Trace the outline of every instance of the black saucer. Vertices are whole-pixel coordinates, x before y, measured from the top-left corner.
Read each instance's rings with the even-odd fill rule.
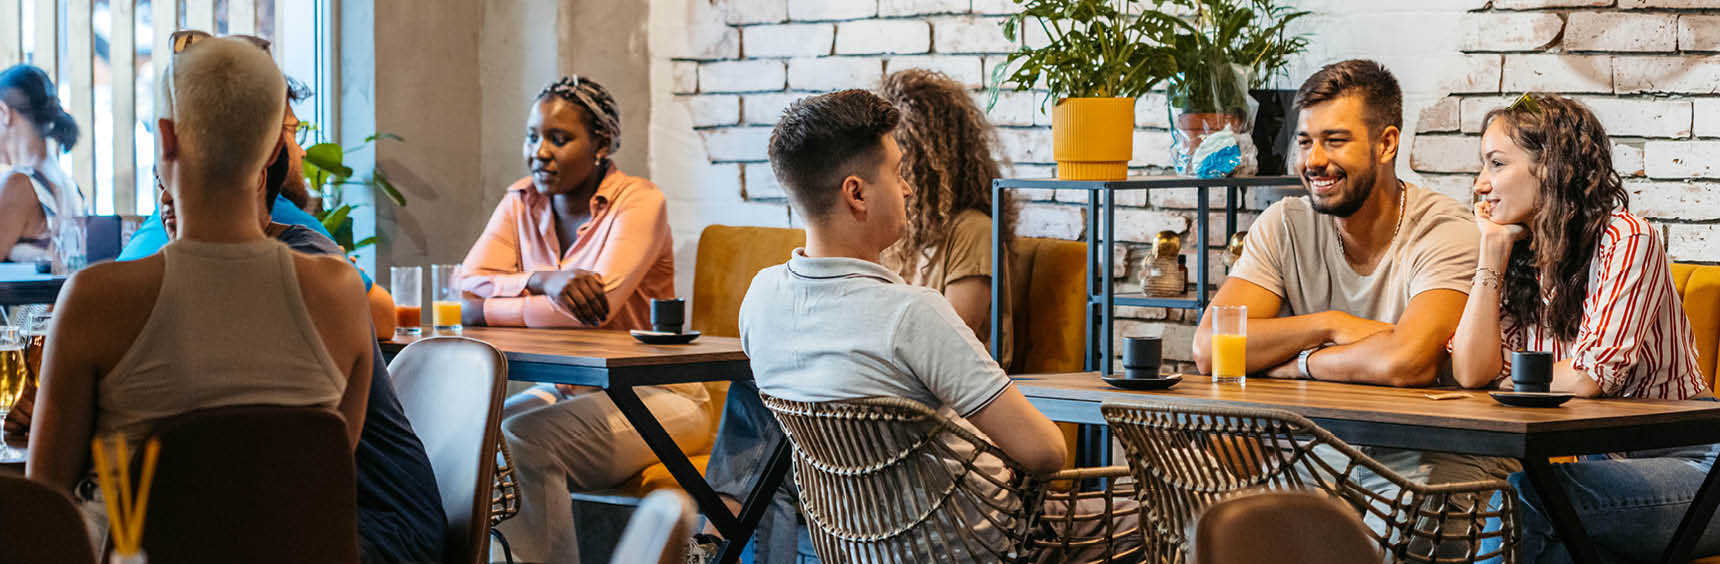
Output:
[[[1572,394],[1551,392],[1511,392],[1499,391],[1490,393],[1491,397],[1503,404],[1520,407],[1556,407],[1576,397]]]
[[[662,332],[641,330],[631,330],[630,335],[641,343],[657,345],[668,345],[687,344],[700,337],[700,332],[695,330],[679,333]]]
[[[1182,380],[1181,375],[1169,375],[1164,377],[1154,378],[1138,378],[1100,377],[1106,383],[1119,388],[1134,390],[1153,390],[1170,388]]]

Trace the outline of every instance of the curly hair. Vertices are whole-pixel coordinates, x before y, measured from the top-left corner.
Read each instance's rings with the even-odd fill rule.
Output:
[[[1569,342],[1577,336],[1587,293],[1589,264],[1614,210],[1628,210],[1629,195],[1613,165],[1610,138],[1594,114],[1583,104],[1561,96],[1535,93],[1529,96],[1532,103],[1491,110],[1484,119],[1484,129],[1500,119],[1511,139],[1531,156],[1542,199],[1527,223],[1529,235],[1514,246],[1507,264],[1501,310],[1520,326],[1548,327],[1558,341]]]
[[[922,250],[940,248],[953,231],[955,217],[965,210],[974,210],[991,217],[993,180],[1001,177],[1000,164],[993,156],[998,142],[995,131],[964,86],[941,72],[915,68],[893,73],[883,79],[880,90],[883,97],[902,112],[902,123],[893,133],[902,150],[901,175],[914,189],[909,212],[909,224],[906,235],[883,255],[888,263],[897,265],[905,277],[919,261],[915,259]],[[1006,199],[1002,221],[1002,241],[1006,249],[1013,238],[1014,209]],[[921,273],[933,266],[927,261]]]

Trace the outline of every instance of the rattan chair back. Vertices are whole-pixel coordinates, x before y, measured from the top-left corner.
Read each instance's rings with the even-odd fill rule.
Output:
[[[1127,548],[1117,541],[1138,536],[1138,529],[1119,530],[1110,523],[1134,510],[1103,503],[1098,510],[1041,521],[1048,481],[1093,477],[1123,478],[1125,469],[1092,469],[1035,478],[996,447],[950,417],[910,400],[884,397],[816,403],[788,401],[760,394],[765,405],[775,414],[793,445],[795,473],[815,550],[822,561],[884,563],[1070,561],[1061,552],[1082,549],[1120,555],[1119,562],[1138,559],[1138,544]],[[1079,498],[1126,498],[1133,492],[1114,485],[1104,491],[1051,494],[1066,507]],[[1096,528],[1076,526],[1102,520]],[[1066,536],[1063,531],[1088,531]]]
[[[1504,480],[1425,485],[1403,477],[1301,416],[1287,411],[1220,406],[1200,407],[1106,403],[1101,407],[1105,418],[1125,449],[1138,492],[1149,561],[1183,563],[1191,524],[1202,510],[1219,501],[1244,492],[1263,489],[1318,489],[1336,495],[1352,506],[1368,526],[1371,537],[1391,561],[1424,563],[1469,562],[1497,557],[1514,563],[1517,534],[1514,494]],[[1377,477],[1392,486],[1390,495],[1363,487],[1361,479]]]

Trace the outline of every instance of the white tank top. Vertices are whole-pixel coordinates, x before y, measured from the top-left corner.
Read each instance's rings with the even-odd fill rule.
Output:
[[[242,243],[214,243],[183,240],[171,242],[163,248],[164,271],[159,296],[141,332],[112,371],[98,382],[96,430],[100,433],[121,432],[133,443],[145,437],[159,420],[196,409],[250,404],[336,407],[348,381],[328,353],[302,299],[290,249],[272,238]]]

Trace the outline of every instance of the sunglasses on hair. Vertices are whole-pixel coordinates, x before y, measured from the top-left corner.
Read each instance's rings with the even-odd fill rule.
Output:
[[[1533,98],[1530,93],[1525,92],[1508,107],[1508,111],[1525,111],[1529,113],[1539,113],[1541,109],[1539,105]]]
[[[174,32],[169,36],[173,54],[179,54],[200,41],[216,37],[208,32],[197,30],[180,30]],[[252,35],[237,34],[224,36],[244,40],[258,47],[266,52],[270,52],[272,44],[269,40]]]

